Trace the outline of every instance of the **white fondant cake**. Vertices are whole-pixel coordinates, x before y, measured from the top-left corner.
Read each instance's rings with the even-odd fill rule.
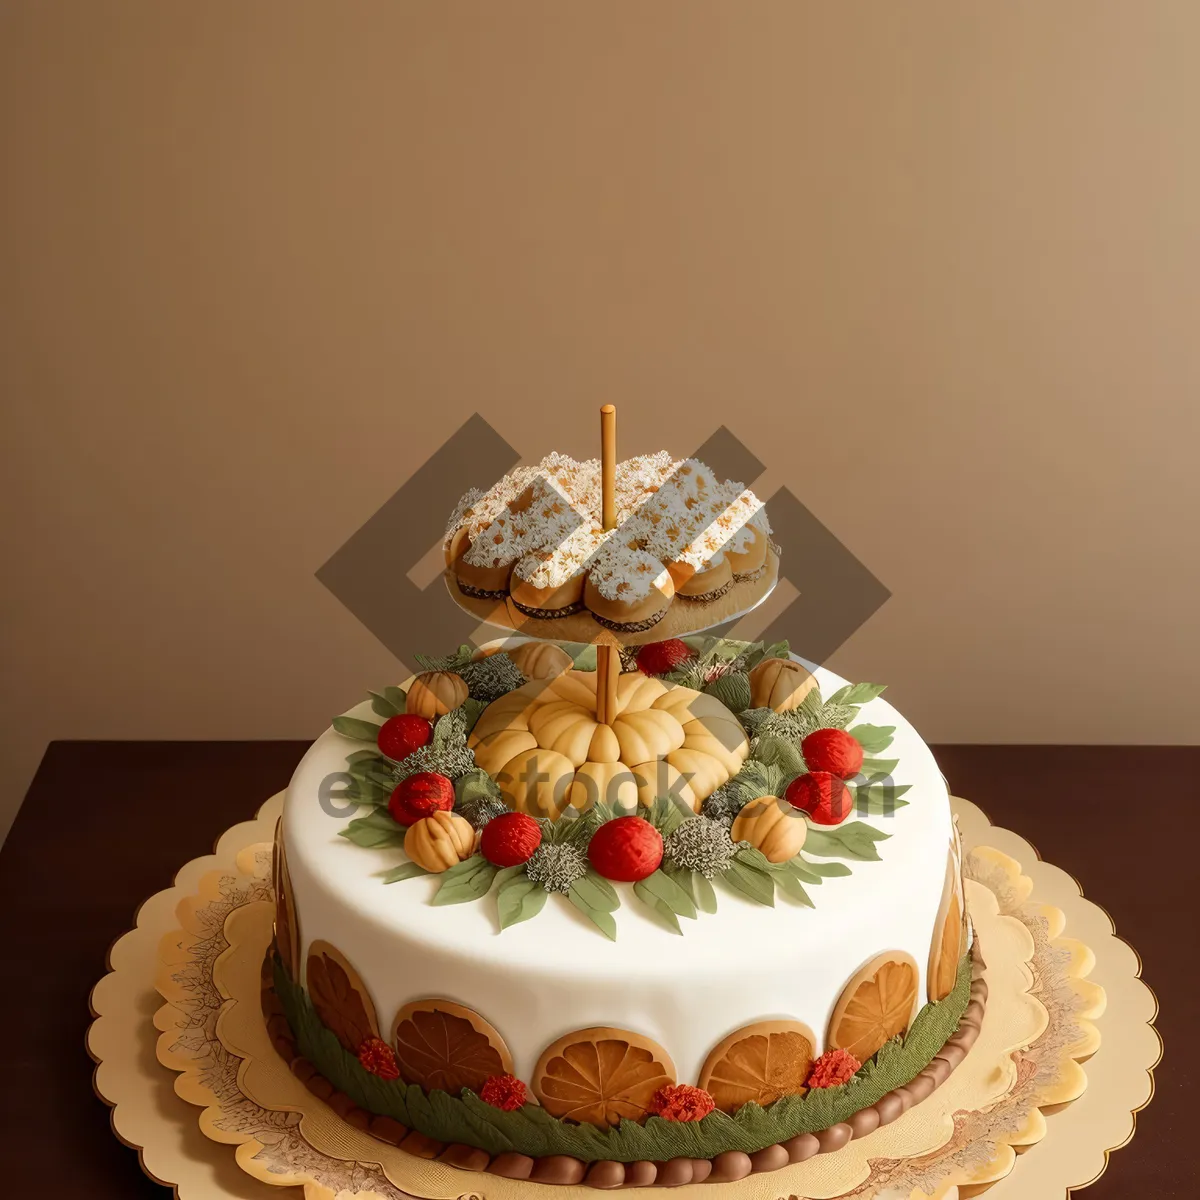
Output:
[[[615,1027],[651,1038],[671,1056],[678,1081],[695,1082],[710,1051],[728,1034],[754,1022],[786,1018],[813,1030],[816,1054],[824,1050],[830,1017],[848,979],[882,952],[901,952],[918,964],[920,1003],[926,1002],[928,966],[943,897],[952,826],[947,790],[932,755],[912,726],[886,701],[874,698],[861,711],[864,722],[894,726],[895,784],[910,785],[905,805],[889,816],[858,816],[859,820],[889,835],[880,845],[880,860],[862,864],[812,890],[815,907],[807,909],[781,895],[771,908],[723,891],[717,911],[686,922],[683,937],[668,933],[647,908],[623,898],[616,941],[600,938],[579,911],[567,904],[549,904],[537,918],[500,931],[494,905],[483,902],[434,906],[437,875],[382,887],[379,876],[404,860],[398,849],[366,849],[338,836],[346,825],[318,802],[358,744],[330,729],[317,740],[297,769],[287,795],[282,829],[300,933],[300,960],[317,940],[334,945],[353,963],[385,1029],[404,1004],[424,998],[444,998],[478,1011],[504,1036],[517,1078],[530,1080],[541,1053],[555,1038],[589,1026]],[[814,670],[823,695],[830,696],[845,682],[824,669]],[[351,714],[370,718],[369,704]],[[617,883],[618,892],[631,893],[634,885]]]
[[[680,629],[702,630],[771,590],[778,556],[761,502],[738,482],[721,482],[704,464],[664,453],[618,462],[606,434],[604,466],[553,455],[461,500],[446,532],[447,567],[462,596],[503,600],[538,636],[421,660],[427,670],[335,719],[302,760],[289,789],[276,845],[275,1036],[296,1071],[340,1112],[411,1151],[534,1182],[612,1186],[737,1178],[841,1146],[896,1115],[949,1075],[982,1008],[971,1009],[970,934],[947,790],[927,746],[872,684],[849,684],[790,655],[788,647],[693,635],[631,647],[679,601]],[[546,631],[583,616],[578,642],[551,641]]]

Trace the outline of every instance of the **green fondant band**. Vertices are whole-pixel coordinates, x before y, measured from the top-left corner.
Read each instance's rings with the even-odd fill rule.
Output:
[[[696,1122],[675,1122],[652,1116],[642,1123],[626,1120],[608,1130],[559,1120],[534,1103],[510,1113],[489,1106],[468,1090],[457,1098],[439,1090],[430,1093],[400,1080],[384,1081],[364,1069],[318,1018],[305,991],[291,980],[277,958],[274,965],[275,987],[301,1052],[323,1077],[361,1108],[391,1118],[437,1141],[472,1145],[492,1153],[515,1152],[529,1156],[568,1155],[584,1161],[664,1161],[675,1157],[712,1158],[728,1149],[752,1153],[800,1134],[817,1132],[844,1120],[911,1080],[925,1068],[956,1030],[970,999],[971,961],[969,953],[961,960],[954,989],[944,1000],[923,1006],[906,1036],[887,1043],[846,1085],[810,1090],[805,1096],[784,1098],[766,1108],[749,1103],[732,1116],[717,1111]]]

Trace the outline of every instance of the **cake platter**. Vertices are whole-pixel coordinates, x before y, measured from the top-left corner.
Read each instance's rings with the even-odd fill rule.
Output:
[[[731,1183],[692,1185],[686,1191],[768,1200],[780,1197],[963,1196],[988,1188],[993,1196],[1057,1197],[1099,1179],[1112,1152],[1133,1137],[1136,1113],[1150,1101],[1161,1044],[1153,1025],[1157,1007],[1134,950],[1117,936],[1107,913],[1083,898],[1077,883],[1016,834],[991,825],[979,808],[956,798],[953,806],[962,833],[972,910],[984,926],[1006,929],[988,970],[993,980],[980,1039],[946,1085],[891,1124],[833,1154]],[[136,927],[113,944],[109,972],[93,991],[88,1048],[96,1063],[95,1090],[111,1107],[116,1136],[137,1150],[145,1172],[186,1200],[265,1199],[282,1186],[302,1187],[307,1200],[401,1200],[405,1197],[526,1197],[540,1188],[406,1154],[345,1123],[330,1106],[303,1087],[275,1052],[260,1005],[260,954],[271,934],[271,840],[283,799],[277,795],[256,816],[222,835],[213,853],[183,866],[173,887],[150,898],[139,910]],[[980,1082],[1000,1073],[1002,1089]],[[1018,1152],[1040,1142],[1036,1156]]]

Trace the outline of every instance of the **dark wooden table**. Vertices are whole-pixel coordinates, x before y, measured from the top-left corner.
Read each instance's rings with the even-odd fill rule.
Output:
[[[92,1065],[84,1050],[89,991],[104,969],[108,945],[130,926],[140,901],[167,886],[184,862],[210,851],[217,837],[285,785],[305,743],[52,743],[0,855],[0,942],[4,963],[0,991],[0,1135],[6,1196],[52,1195],[63,1200],[168,1196],[141,1173],[135,1154],[111,1136],[106,1108],[91,1090]],[[1191,843],[1200,806],[1200,748],[946,746],[933,748],[954,791],[980,805],[994,822],[1026,836],[1044,856],[1080,880],[1087,895],[1111,913],[1119,933],[1136,947],[1162,1007],[1158,1025],[1167,1046],[1152,1105],[1138,1118],[1137,1138],[1113,1156],[1108,1172],[1087,1193],[1089,1200],[1196,1196],[1200,1139],[1186,1091],[1189,1080],[1200,1088],[1196,878]]]

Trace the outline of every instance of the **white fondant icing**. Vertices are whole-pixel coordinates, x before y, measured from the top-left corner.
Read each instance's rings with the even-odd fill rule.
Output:
[[[363,746],[329,730],[316,741],[295,771],[284,808],[284,836],[304,956],[317,938],[331,942],[352,962],[369,990],[385,1034],[402,1004],[421,998],[448,998],[476,1010],[498,1029],[512,1053],[516,1075],[528,1081],[541,1050],[563,1034],[593,1025],[622,1027],[653,1039],[672,1056],[680,1082],[694,1082],[709,1051],[733,1030],[759,1020],[789,1018],[808,1024],[821,1041],[842,987],[865,962],[884,950],[907,951],[921,967],[921,1000],[952,831],[947,789],[931,753],[912,726],[887,702],[878,698],[863,708],[862,722],[897,726],[889,757],[899,758],[894,781],[911,784],[907,805],[891,817],[853,817],[892,834],[878,846],[882,861],[850,863],[852,874],[809,888],[816,909],[803,908],[780,894],[773,909],[758,905],[718,886],[718,913],[683,922],[684,936],[673,935],[654,920],[627,885],[619,884],[618,941],[608,941],[563,896],[553,896],[535,919],[499,932],[493,894],[481,901],[434,908],[435,877],[382,885],[379,874],[404,860],[399,850],[366,850],[337,835],[350,818],[330,816],[318,802],[322,780],[345,769],[346,755]],[[826,697],[846,682],[822,668],[816,675]],[[370,719],[369,705],[354,712]]]

